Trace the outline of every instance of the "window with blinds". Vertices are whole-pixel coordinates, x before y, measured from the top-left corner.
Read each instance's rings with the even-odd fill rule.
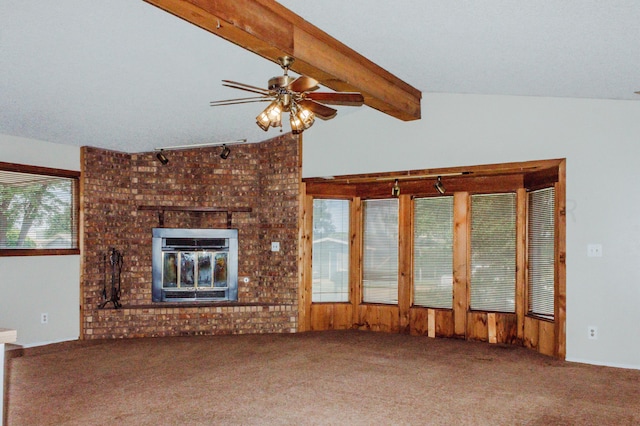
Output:
[[[432,198],[419,198],[414,200],[414,248],[413,301],[414,305],[436,308],[452,309],[453,287],[453,197],[448,196]]]
[[[363,224],[363,303],[373,303],[398,304],[398,199],[383,199],[381,200],[363,200],[363,209],[364,215]]]
[[[516,193],[471,195],[471,254],[470,307],[474,310],[505,312],[515,312],[516,249]]]
[[[554,264],[555,256],[555,222],[554,218],[555,206],[555,189],[551,187],[529,192],[528,201],[528,310],[530,314],[549,319],[554,319],[554,294],[555,272]]]
[[[313,206],[312,271],[312,302],[349,302],[349,201],[336,199],[313,199]]]
[[[29,172],[33,167],[3,163],[0,167],[0,246],[1,254],[13,255],[17,253],[29,253],[24,251],[72,249],[78,250],[77,198],[76,200],[77,177],[68,177]],[[80,174],[75,172],[59,171],[69,175]],[[14,170],[24,167],[25,172]],[[21,252],[11,252],[11,250],[24,250]]]

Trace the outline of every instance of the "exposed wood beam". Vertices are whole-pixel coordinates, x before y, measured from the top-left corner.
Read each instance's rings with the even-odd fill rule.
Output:
[[[296,59],[291,70],[314,78],[325,86],[337,91],[356,91],[362,93],[365,99],[365,104],[389,115],[407,121],[419,119],[421,115],[420,104],[421,92],[369,60],[273,0],[143,0],[170,13],[276,63],[279,57],[289,55]]]

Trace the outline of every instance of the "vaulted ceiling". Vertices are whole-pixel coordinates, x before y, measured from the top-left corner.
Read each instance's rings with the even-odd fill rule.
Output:
[[[211,108],[208,101],[238,97],[244,94],[221,85],[223,78],[263,87],[270,77],[282,74],[279,66],[270,61],[141,0],[61,0],[49,3],[38,0],[0,0],[0,133],[72,145],[88,145],[130,152],[146,151],[158,147],[241,139],[256,142],[278,135],[275,129],[265,133],[253,123],[264,104],[248,104]],[[392,2],[384,0],[325,0],[318,2],[283,0],[279,3],[404,82],[425,93],[436,92],[608,99],[640,101],[640,88],[638,42],[640,38],[640,3],[634,0],[544,0],[535,2],[415,0]],[[339,107],[338,119],[347,120],[355,108]]]

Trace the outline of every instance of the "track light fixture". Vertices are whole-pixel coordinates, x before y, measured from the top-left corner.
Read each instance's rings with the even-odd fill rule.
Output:
[[[399,197],[400,193],[400,189],[398,179],[396,179],[392,188],[392,196],[395,197]]]
[[[221,158],[223,159],[227,159],[229,156],[231,152],[231,150],[225,145],[223,145],[223,149],[220,155]]]
[[[164,155],[162,150],[159,150],[161,151],[157,153],[156,157],[158,160],[162,165],[166,165],[169,161],[169,159]]]
[[[438,176],[437,179],[436,184],[435,182],[434,187],[438,192],[440,195],[445,194],[446,190],[441,180],[441,176]]]

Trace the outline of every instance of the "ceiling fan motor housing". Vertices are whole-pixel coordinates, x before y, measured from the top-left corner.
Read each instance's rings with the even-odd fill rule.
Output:
[[[289,84],[295,80],[295,78],[285,75],[281,76],[272,77],[268,82],[268,90],[276,90],[279,88],[286,88]]]

